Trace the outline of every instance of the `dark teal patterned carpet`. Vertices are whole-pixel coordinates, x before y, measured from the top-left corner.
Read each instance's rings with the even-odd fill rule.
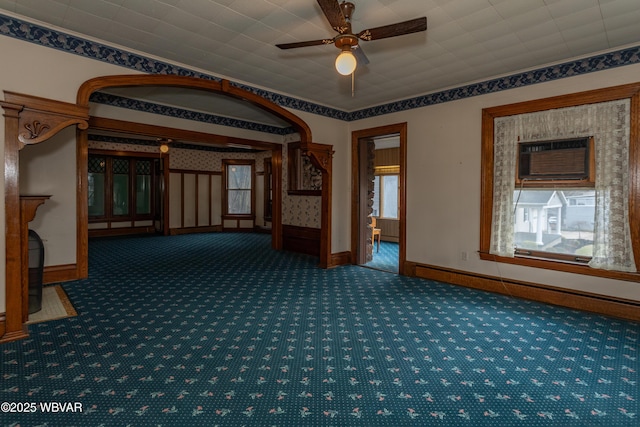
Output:
[[[373,250],[373,259],[364,266],[394,273],[398,273],[399,259],[399,248],[398,243],[385,241],[381,241],[379,250],[377,250],[377,243]]]
[[[638,382],[639,324],[353,266],[319,270],[315,258],[271,250],[269,235],[215,233],[169,237],[144,237],[97,240],[90,243],[90,279],[63,285],[79,316],[30,326],[30,339],[1,345],[1,400],[14,403],[57,402],[82,405],[82,412],[1,413],[1,426],[396,426],[640,426]]]

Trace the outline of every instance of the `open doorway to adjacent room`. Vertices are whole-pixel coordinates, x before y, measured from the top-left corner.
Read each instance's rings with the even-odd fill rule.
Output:
[[[352,138],[353,170],[352,249],[352,263],[395,273],[404,274],[405,248],[405,218],[406,194],[405,190],[406,138],[406,123],[353,132]]]

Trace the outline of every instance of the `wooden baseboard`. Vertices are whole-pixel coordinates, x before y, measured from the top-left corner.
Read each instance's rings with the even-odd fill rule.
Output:
[[[320,252],[320,240],[321,230],[316,228],[294,226],[290,225],[282,225],[283,237],[283,249],[294,252],[302,253],[310,255],[319,256]]]
[[[14,341],[26,338],[29,336],[27,325],[23,325],[22,330],[12,332],[8,334],[6,332],[6,313],[0,313],[0,344],[3,343]]]
[[[119,236],[124,235],[145,234],[149,234],[156,233],[155,227],[151,226],[146,226],[142,227],[124,227],[120,228],[100,229],[92,229],[88,230],[88,238],[98,237]]]
[[[67,264],[69,265],[64,265],[48,266],[44,267],[43,274],[43,284],[48,284],[68,281],[80,279],[79,278],[76,264]]]
[[[343,265],[351,264],[351,252],[349,251],[343,251],[345,252],[335,253],[331,254],[331,262],[329,266],[330,267],[335,267]]]
[[[467,272],[440,267],[407,262],[405,271],[407,275],[463,286],[471,288],[554,305],[635,321],[640,321],[640,302],[562,288],[546,285]]]
[[[177,235],[197,233],[222,232],[222,225],[217,225],[215,226],[196,227],[178,228],[174,228],[170,229],[169,234],[172,235]]]

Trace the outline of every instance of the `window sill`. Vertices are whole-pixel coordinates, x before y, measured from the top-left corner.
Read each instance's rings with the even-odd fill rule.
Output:
[[[634,282],[640,282],[640,273],[634,273],[606,270],[590,268],[587,264],[567,261],[552,260],[537,258],[520,256],[516,255],[514,258],[499,256],[483,252],[479,252],[480,260],[497,262],[551,270],[606,278]]]

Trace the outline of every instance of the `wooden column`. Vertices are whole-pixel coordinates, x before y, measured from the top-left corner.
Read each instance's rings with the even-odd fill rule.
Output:
[[[0,101],[0,107],[4,109],[5,125],[4,141],[5,147],[4,159],[5,163],[4,179],[5,189],[5,247],[6,253],[5,292],[6,316],[3,323],[0,319],[0,343],[28,337],[28,332],[25,324],[28,314],[28,285],[25,276],[28,271],[28,237],[22,240],[28,231],[27,225],[23,230],[23,212],[19,188],[19,152],[24,146],[44,142],[64,128],[76,124],[80,130],[88,128],[88,108],[53,100],[4,91],[4,101]],[[33,210],[31,218],[35,215],[34,200],[25,200],[24,212],[25,218],[29,216],[27,211]]]
[[[320,246],[320,268],[331,268],[331,237],[332,193],[332,158],[334,153],[332,145],[307,142],[301,142],[301,148],[303,153],[309,156],[314,166],[322,171],[321,229]]]

